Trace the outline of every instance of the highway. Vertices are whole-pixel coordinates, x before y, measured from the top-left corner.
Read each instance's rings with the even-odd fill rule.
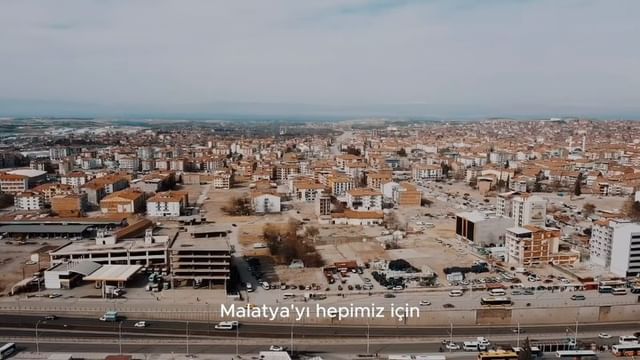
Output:
[[[122,327],[118,330],[119,324],[115,322],[102,322],[95,318],[69,317],[61,317],[54,320],[43,320],[43,316],[4,314],[0,326],[0,334],[5,335],[13,329],[18,329],[34,331],[37,323],[40,334],[45,334],[47,330],[55,330],[91,332],[116,332],[120,330],[128,334],[145,336],[156,335],[186,335],[188,325],[188,333],[193,336],[212,336],[221,337],[236,336],[236,331],[218,330],[214,329],[215,323],[175,321],[151,321],[149,326],[145,328],[134,328],[135,321],[146,319],[127,319],[122,322]],[[294,324],[293,328],[295,335],[302,338],[363,337],[367,332],[367,327],[351,326],[321,326],[299,325]],[[395,327],[370,327],[369,337],[387,337],[391,334],[395,337],[449,337],[450,327],[409,327],[400,325]],[[272,324],[240,324],[238,331],[238,337],[264,337],[268,338],[289,337],[292,329],[292,325]],[[513,335],[514,326],[469,326],[453,327],[454,336],[483,336],[487,337]],[[614,334],[626,334],[640,331],[640,325],[636,322],[613,324],[579,324],[579,332],[589,333],[608,332]],[[521,325],[523,336],[530,334],[564,334],[569,330],[574,332],[575,324],[533,326]]]

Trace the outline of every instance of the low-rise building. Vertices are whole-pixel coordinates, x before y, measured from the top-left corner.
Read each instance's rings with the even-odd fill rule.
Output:
[[[279,213],[281,210],[281,201],[280,196],[275,195],[270,193],[260,193],[260,192],[252,194],[252,202],[255,213]]]
[[[461,212],[456,214],[456,226],[455,230],[457,238],[468,241],[480,246],[500,246],[505,243],[504,234],[507,228],[513,226],[513,221],[508,218],[500,217],[476,211],[470,212]]]
[[[439,165],[417,164],[412,165],[412,176],[414,181],[425,180],[430,181],[434,181],[442,179],[443,174],[442,173],[442,167]]]
[[[153,217],[175,217],[180,216],[188,205],[188,193],[184,191],[170,191],[166,192],[160,192],[147,200],[147,215]]]
[[[129,188],[108,195],[100,201],[100,206],[102,213],[136,213],[144,210],[145,202],[145,194],[142,190]]]

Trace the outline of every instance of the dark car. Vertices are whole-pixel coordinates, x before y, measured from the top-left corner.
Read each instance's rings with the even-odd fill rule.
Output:
[[[453,304],[447,303],[442,305],[444,306],[442,307],[447,308],[454,308],[455,306]]]
[[[44,320],[56,320],[57,318],[57,316],[55,315],[46,315],[45,317],[44,315]]]
[[[396,296],[394,294],[390,293],[386,293],[384,296],[384,298],[395,298]]]

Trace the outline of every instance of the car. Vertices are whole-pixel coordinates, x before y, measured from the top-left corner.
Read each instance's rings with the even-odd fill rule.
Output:
[[[431,304],[431,302],[426,300],[421,300],[419,304],[421,306],[430,306]]]
[[[269,347],[269,351],[285,351],[285,348],[282,346],[275,345],[272,345]]]
[[[215,325],[214,328],[217,330],[232,330],[239,326],[239,323],[236,321],[224,321]]]
[[[524,329],[520,328],[515,328],[511,330],[515,334],[521,333],[520,334],[527,332]]]
[[[63,295],[59,293],[51,293],[53,294],[49,294],[48,297],[52,299],[55,298],[61,297]]]
[[[447,303],[442,305],[444,306],[442,307],[447,308],[455,308],[455,306],[453,304]]]
[[[445,346],[447,350],[460,350],[460,346],[459,345],[452,342],[448,342]]]
[[[571,300],[577,301],[578,300],[584,300],[587,298],[583,295],[577,295],[575,294],[571,296]]]
[[[144,328],[148,326],[148,323],[145,321],[139,321],[134,324],[134,327],[140,328]]]
[[[603,339],[610,339],[612,336],[611,335],[607,333],[602,332],[598,334],[598,338]]]
[[[47,315],[45,316],[44,316],[43,320],[56,320],[57,318],[57,316],[55,315]]]
[[[399,285],[398,286],[394,286],[393,289],[395,291],[399,291],[404,290],[404,287]]]
[[[384,298],[395,298],[396,296],[394,294],[390,293],[386,293],[384,296]]]
[[[458,289],[454,289],[449,292],[449,297],[459,297],[463,296],[463,291]]]

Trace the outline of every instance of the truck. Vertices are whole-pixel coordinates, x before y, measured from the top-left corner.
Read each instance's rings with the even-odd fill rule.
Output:
[[[99,318],[100,321],[109,322],[114,322],[118,321],[118,312],[116,311],[106,311],[104,315]]]

